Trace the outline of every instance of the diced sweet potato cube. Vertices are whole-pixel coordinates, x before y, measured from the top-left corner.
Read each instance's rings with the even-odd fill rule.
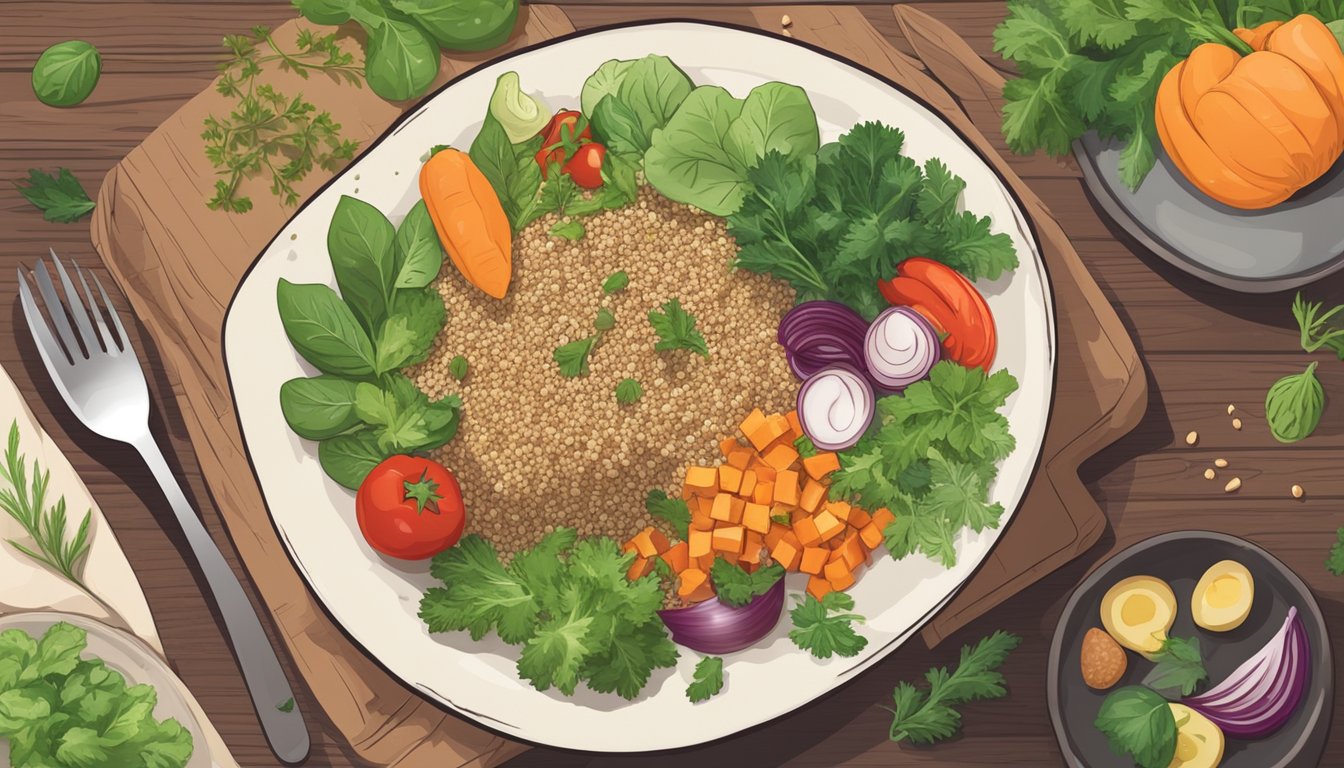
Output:
[[[873,521],[862,527],[859,532],[860,540],[867,549],[874,550],[884,542],[884,534],[882,529],[878,527],[877,523]]]
[[[739,468],[726,464],[718,466],[718,477],[719,487],[722,492],[733,493],[737,493],[739,489],[743,473]]]
[[[792,529],[798,537],[800,542],[805,546],[812,546],[821,543],[821,537],[815,522],[811,517],[803,517],[792,522]]]
[[[746,502],[739,497],[732,496],[729,502],[729,523],[736,525],[742,523]]]
[[[739,525],[719,525],[713,532],[712,548],[716,551],[738,555],[743,551],[744,541],[744,528]]]
[[[771,557],[787,570],[792,571],[797,569],[800,560],[801,550],[797,545],[785,537],[781,537],[770,549]]]
[[[809,478],[806,482],[800,495],[798,505],[804,509],[811,513],[816,511],[824,500],[826,495],[826,487],[818,481]]]
[[[712,500],[707,498],[702,498],[698,497],[688,502],[692,514],[691,523],[691,528],[702,530],[712,530],[714,525],[714,521],[710,515],[712,507]]]
[[[833,591],[844,591],[853,586],[856,581],[856,577],[851,573],[847,573],[840,577],[835,579],[827,579]]]
[[[895,515],[888,509],[884,507],[872,512],[872,522],[876,524],[880,530],[885,530],[887,526],[895,520]]]
[[[803,432],[799,418],[796,410],[792,410],[785,414],[785,418],[789,426],[789,430],[794,440],[802,436]]]
[[[824,509],[816,514],[813,519],[817,530],[820,536],[822,541],[829,541],[840,535],[845,530],[845,524],[828,510]]]
[[[829,552],[826,548],[817,546],[804,546],[799,567],[801,571],[815,575],[820,574],[826,563]]]
[[[768,549],[773,550],[775,544],[789,532],[789,527],[771,520],[769,529],[765,534],[765,543]]]
[[[868,524],[872,519],[871,515],[865,510],[857,506],[851,506],[848,514],[847,521],[851,526],[860,529]]]
[[[800,479],[797,470],[779,470],[775,481],[774,492],[775,500],[789,505],[797,505],[799,501],[799,485]]]
[[[631,541],[640,556],[646,558],[653,558],[668,548],[669,543],[665,535],[652,527],[648,527],[638,533]]]
[[[805,510],[799,507],[792,508],[789,508],[790,524],[795,524],[799,521],[805,518],[809,518],[811,515]]]
[[[750,499],[753,495],[755,487],[757,483],[757,474],[751,470],[744,470],[742,474],[740,486],[737,492],[739,496]]]
[[[769,505],[774,501],[774,483],[769,481],[762,481],[757,478],[752,494],[752,499],[754,503]]]
[[[750,530],[763,534],[769,531],[771,524],[769,506],[753,503],[745,503],[742,523]]]
[[[767,447],[787,431],[787,423],[780,416],[778,420],[773,416],[767,418],[765,422],[746,435],[749,441],[758,451],[764,452]]]
[[[686,568],[680,575],[677,593],[680,598],[688,602],[698,602],[708,599],[714,595],[707,572],[698,568]]]
[[[688,550],[688,556],[692,559],[700,557],[712,553],[712,531],[693,530],[689,531]]]
[[[836,518],[843,522],[847,522],[851,507],[850,503],[840,500],[829,500],[823,503],[823,509],[830,511]]]
[[[710,517],[714,520],[722,522],[729,522],[731,515],[731,502],[733,497],[729,493],[720,492],[714,496],[710,513]]]
[[[622,553],[637,552],[637,546],[634,537],[623,544],[622,543],[621,549]]]
[[[855,572],[868,561],[868,553],[859,537],[856,531],[852,530],[845,535],[843,546],[839,550],[844,561],[851,571]]]
[[[683,541],[675,544],[670,547],[660,555],[674,573],[678,573],[689,567],[689,544]]]
[[[763,534],[752,531],[747,531],[742,554],[740,558],[740,562],[747,563],[754,565],[759,564],[761,559],[761,553],[764,548],[764,541]]]
[[[626,575],[628,580],[634,581],[647,575],[654,570],[654,565],[653,560],[643,557],[636,557],[629,567]]]
[[[767,465],[762,461],[756,461],[750,468],[757,474],[757,482],[775,482],[777,478],[777,471],[773,468]]]
[[[750,449],[740,448],[727,455],[726,460],[727,465],[741,471],[748,468],[753,453]]]
[[[825,579],[815,575],[810,578],[806,589],[808,593],[817,599],[820,600],[834,590],[830,583]]]
[[[766,464],[778,471],[782,471],[788,469],[798,458],[798,452],[789,444],[778,444],[768,450],[763,457]]]
[[[851,574],[851,570],[845,563],[842,558],[837,558],[828,561],[823,568],[823,575],[830,581],[835,582],[843,578],[843,576]]]
[[[823,479],[832,472],[839,470],[840,466],[837,455],[832,452],[818,452],[817,454],[802,459],[802,463],[805,470],[810,477],[819,480]]]
[[[697,492],[712,492],[717,486],[717,470],[713,467],[694,466],[687,469],[685,486]]]
[[[766,416],[760,408],[755,408],[740,424],[740,430],[744,436],[748,436],[760,426],[766,422]]]
[[[711,569],[715,560],[720,556],[716,553],[712,551],[708,553],[692,559],[691,565],[700,569],[708,573]]]

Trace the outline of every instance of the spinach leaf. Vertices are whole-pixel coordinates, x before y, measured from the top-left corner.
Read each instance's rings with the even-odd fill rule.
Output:
[[[643,155],[649,148],[649,137],[644,134],[640,126],[638,117],[626,103],[615,96],[606,96],[599,101],[591,114],[591,123],[595,138],[606,146],[610,152]]]
[[[1108,737],[1112,751],[1121,756],[1128,755],[1142,768],[1165,768],[1171,763],[1177,743],[1177,728],[1174,716],[1166,700],[1151,690],[1138,686],[1130,686],[1113,691],[1103,702],[1094,726]]]
[[[637,117],[640,130],[646,142],[651,138],[654,130],[667,124],[687,97],[693,92],[694,85],[690,78],[666,56],[650,55],[633,62],[620,80],[617,90],[617,95]]]
[[[280,403],[282,412],[290,428],[303,439],[320,440],[336,436],[359,424],[359,418],[355,411],[354,405],[356,382],[330,375],[322,375],[315,377],[300,377],[285,382],[280,388]]]
[[[356,432],[337,436],[320,442],[318,448],[319,462],[326,474],[339,484],[352,490],[356,490],[370,471],[388,455],[380,448],[376,437],[371,430],[363,430]]]
[[[380,96],[391,101],[403,101],[420,96],[427,90],[437,76],[439,67],[439,51],[437,46],[425,31],[411,21],[388,17],[376,20],[372,28],[366,21],[362,21],[368,34],[365,65],[365,76],[372,90]]]
[[[654,132],[649,150],[645,156],[645,171],[649,184],[669,199],[693,205],[715,215],[725,216],[739,209],[745,192],[743,188],[747,169],[724,147],[730,128],[741,112],[743,104],[719,86],[700,86],[691,93],[664,128]]]
[[[397,274],[397,258],[394,244],[395,232],[390,222],[378,209],[366,202],[342,195],[330,222],[327,239],[328,251],[342,297],[366,331],[373,332],[386,316]]]
[[[84,101],[92,92],[98,83],[101,72],[101,58],[97,49],[87,42],[75,40],[54,44],[42,53],[34,65],[31,78],[33,91],[39,100],[48,105],[62,107],[74,106]]]
[[[427,287],[436,278],[442,265],[444,254],[424,201],[420,200],[411,209],[396,231],[396,273],[393,285],[398,289]]]
[[[515,24],[519,9],[519,0],[453,0],[449,3],[442,0],[390,0],[391,7],[413,18],[442,48],[457,51],[480,51],[496,47],[506,41]]]
[[[587,78],[582,88],[580,98],[580,106],[582,113],[591,117],[594,116],[598,103],[605,97],[616,93],[625,75],[635,60],[622,60],[612,59],[601,64],[595,72]]]
[[[797,86],[778,82],[769,82],[752,89],[743,103],[740,115],[730,127],[725,143],[725,148],[739,166],[745,168],[754,166],[767,151],[777,151],[788,157],[799,157],[816,154],[819,147],[819,130],[813,108],[805,91]]]
[[[469,155],[496,192],[515,232],[525,226],[524,222],[541,186],[542,176],[533,156],[540,150],[542,139],[538,137],[516,145],[510,142],[504,129],[495,117],[488,113],[469,151]]]
[[[371,341],[345,302],[328,286],[317,284],[294,284],[281,278],[277,286],[277,302],[282,323],[292,344],[306,360],[325,373],[356,378],[370,377],[374,372],[374,354]]]
[[[292,0],[292,5],[300,14],[313,23],[325,25],[339,25],[351,20],[352,15],[351,8],[356,4],[357,0]]]

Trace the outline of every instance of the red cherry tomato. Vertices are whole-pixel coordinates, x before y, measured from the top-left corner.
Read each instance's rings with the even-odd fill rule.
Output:
[[[456,544],[465,529],[465,512],[459,484],[450,470],[429,459],[397,454],[378,464],[361,483],[356,499],[357,520],[362,534],[371,547],[383,554],[400,559],[415,560],[428,558]]]
[[[578,186],[587,189],[595,189],[601,186],[603,182],[601,171],[606,151],[603,145],[596,143],[588,143],[580,146],[575,152],[572,158],[562,166],[562,170],[570,175]]]
[[[561,110],[556,113],[545,126],[540,133],[543,138],[543,149],[559,144],[564,140],[566,135],[572,135],[573,130],[582,118],[582,114],[575,110]],[[591,127],[585,119],[583,130],[572,140],[576,143],[583,141],[592,140]],[[568,126],[568,130],[561,132],[564,126]]]

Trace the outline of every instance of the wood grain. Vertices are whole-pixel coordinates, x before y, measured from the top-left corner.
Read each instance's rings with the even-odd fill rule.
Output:
[[[1214,433],[1227,401],[1252,405],[1263,400],[1265,381],[1305,366],[1287,311],[1292,296],[1246,297],[1194,281],[1112,232],[1093,210],[1081,187],[1052,160],[1035,157],[1012,164],[1061,222],[1106,298],[1113,303],[1148,364],[1149,408],[1138,428],[1084,465],[1084,475],[1110,521],[1102,540],[1078,562],[1042,580],[957,633],[934,652],[912,644],[814,706],[725,742],[667,755],[606,757],[537,748],[511,760],[508,767],[797,766],[1044,766],[1060,764],[1044,705],[1045,652],[1064,598],[1090,567],[1120,547],[1171,529],[1210,528],[1250,537],[1292,566],[1315,591],[1337,636],[1344,631],[1344,583],[1321,567],[1335,528],[1344,524],[1340,503],[1309,493],[1304,502],[1207,494],[1173,500],[1163,493],[1168,484],[1190,481],[1180,473],[1133,478],[1139,462],[1188,453],[1182,439],[1192,420],[1206,419],[1204,448],[1239,453],[1228,458],[1251,466],[1271,457],[1302,467],[1339,465],[1338,439],[1319,435],[1292,446],[1275,445],[1263,432]],[[6,2],[0,47],[0,177],[21,178],[28,167],[70,166],[90,191],[124,155],[213,78],[221,37],[259,23],[278,24],[294,14],[281,0]],[[42,368],[13,303],[0,316],[1,360],[49,432],[65,448],[131,554],[174,667],[195,693],[244,766],[274,766],[215,618],[184,556],[185,545],[147,471],[134,456],[91,434],[69,416]],[[910,748],[885,741],[892,684],[917,679],[929,665],[955,661],[955,647],[999,628],[1021,633],[1025,643],[1006,663],[1009,699],[967,706],[962,737],[935,748]],[[7,183],[0,185],[0,296],[15,297],[14,269],[51,246],[99,271],[86,226],[48,224]],[[73,111],[37,106],[27,87],[27,70],[40,49],[73,36],[93,42],[106,54],[104,78],[89,103]],[[130,330],[150,366],[154,431],[227,557],[236,560],[210,499],[157,351],[135,323]],[[977,53],[999,66],[988,35],[1005,11],[999,1],[915,4],[968,37]],[[366,766],[301,685],[298,699],[313,726],[314,747],[309,766]],[[896,49],[912,52],[888,6],[864,6],[863,14]],[[579,29],[616,19],[611,7],[566,5],[566,14]],[[1323,766],[1344,766],[1344,717],[1337,708]],[[1333,404],[1344,402],[1344,366],[1317,355]],[[625,6],[625,18],[687,16],[696,9]],[[1344,275],[1311,287],[1319,299],[1344,299]],[[1254,355],[1260,374],[1246,377],[1247,356]]]

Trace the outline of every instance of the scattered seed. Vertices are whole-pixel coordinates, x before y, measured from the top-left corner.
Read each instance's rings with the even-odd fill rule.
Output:
[[[1242,430],[1242,420],[1239,418],[1233,418],[1232,425],[1235,430]]]
[[[292,233],[290,238],[292,241],[297,239],[297,233],[294,233],[293,235]]]
[[[1241,487],[1242,483],[1241,479],[1238,477],[1234,477],[1226,484],[1224,489],[1226,493],[1231,493],[1236,491]]]
[[[1204,472],[1204,477],[1208,480],[1213,480],[1216,474],[1213,469],[1206,469]]]
[[[1301,499],[1304,495],[1304,490],[1302,486],[1297,484],[1293,484],[1291,488],[1291,493],[1293,497],[1297,499]]]
[[[1195,431],[1190,431],[1187,435],[1185,439],[1186,444],[1192,446],[1196,444],[1198,440],[1198,433]]]
[[[1218,458],[1214,460],[1214,465],[1219,468],[1225,468],[1229,466],[1229,464],[1227,460],[1223,458]]]
[[[786,28],[792,26],[792,19],[788,14],[784,14],[781,18],[781,26]]]
[[[1233,414],[1235,410],[1235,406],[1232,404],[1228,404],[1227,408],[1227,412],[1228,416]]]
[[[782,30],[782,33],[784,37],[789,37],[791,38],[793,36],[790,30],[786,28]]]

